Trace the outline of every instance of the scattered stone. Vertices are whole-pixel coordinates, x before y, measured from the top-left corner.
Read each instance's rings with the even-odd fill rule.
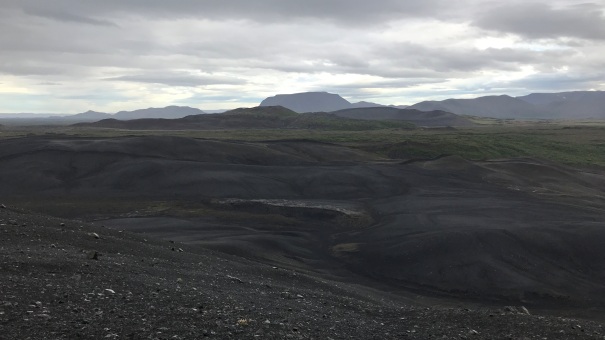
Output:
[[[506,312],[511,313],[516,313],[517,311],[515,307],[511,306],[506,306],[502,309]]]
[[[48,314],[38,314],[37,317],[38,317],[45,320],[48,320],[52,317]]]
[[[60,223],[60,226],[63,226],[61,227],[65,226],[65,223]]]
[[[92,236],[96,239],[100,239],[100,236],[96,233],[92,232],[94,233],[90,233],[90,236]]]
[[[524,306],[520,306],[519,309],[519,310],[522,314],[531,315],[531,314],[528,309]]]
[[[100,259],[98,258],[99,254],[97,251],[96,251],[89,251],[87,255],[88,259],[96,260]]]
[[[115,291],[111,289],[105,289],[106,292],[113,294],[115,294]]]
[[[239,283],[243,283],[245,282],[240,279],[236,277],[229,275],[226,276],[226,277],[231,280],[235,281]]]
[[[4,204],[0,204],[0,208],[2,209],[6,209],[7,208]]]

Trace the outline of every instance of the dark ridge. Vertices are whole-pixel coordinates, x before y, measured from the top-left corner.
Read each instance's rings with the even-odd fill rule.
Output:
[[[111,119],[92,123],[80,123],[72,125],[78,127],[87,127],[138,130],[195,130],[240,129],[309,129],[332,130],[368,130],[390,128],[413,128],[412,124],[403,121],[395,122],[369,121],[339,117],[335,115],[326,113],[312,113],[300,114],[280,106],[264,106],[266,107],[242,108],[225,112],[221,114],[210,114],[190,116],[178,119],[140,119],[124,121]]]
[[[425,112],[413,109],[400,109],[389,107],[375,107],[373,108],[363,108],[349,109],[333,112],[336,116],[355,119],[387,121],[404,121],[419,126],[434,127],[457,126],[455,127],[466,126],[471,126],[475,124],[465,118],[452,113],[438,110]]]

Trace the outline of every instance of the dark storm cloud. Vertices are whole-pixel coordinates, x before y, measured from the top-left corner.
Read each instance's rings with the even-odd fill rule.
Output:
[[[23,9],[26,14],[50,19],[60,21],[78,23],[94,25],[107,26],[117,26],[116,24],[106,20],[100,20],[81,15],[74,14],[62,10],[58,10],[54,8],[42,9],[30,7],[26,7]]]
[[[35,11],[66,12],[72,15],[86,17],[91,13],[99,15],[109,15],[122,14],[133,16],[164,18],[185,18],[192,17],[212,20],[241,19],[263,22],[270,21],[274,22],[288,21],[294,18],[309,19],[317,19],[344,22],[362,26],[396,18],[400,18],[420,16],[435,16],[457,6],[448,1],[440,0],[407,1],[391,0],[367,1],[333,0],[329,1],[321,0],[268,0],[260,1],[238,0],[221,1],[209,0],[182,0],[176,1],[154,0],[105,0],[101,1],[93,0],[82,0],[78,1],[66,0],[45,1],[31,0],[22,0],[18,2],[4,0],[0,3],[8,4],[26,11]]]
[[[221,84],[222,85],[239,85],[247,83],[244,80],[231,77],[213,76],[195,75],[175,73],[165,72],[166,73],[150,74],[130,75],[108,78],[104,80],[146,83],[162,84],[172,86],[176,86],[195,87],[200,86]]]
[[[579,38],[605,40],[605,15],[602,5],[590,4],[584,4],[559,8],[547,3],[506,3],[481,13],[472,23],[480,28],[507,33],[512,33],[534,39],[544,38],[575,37]]]

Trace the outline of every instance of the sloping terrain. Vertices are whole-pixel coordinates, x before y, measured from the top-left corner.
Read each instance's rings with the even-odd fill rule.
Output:
[[[372,120],[405,121],[411,123],[417,126],[434,127],[441,127],[450,126],[454,127],[461,126],[473,126],[472,122],[465,118],[449,112],[441,111],[422,111],[411,109],[400,109],[389,107],[375,107],[371,108],[364,108],[348,109],[332,112],[337,116],[355,119]]]
[[[207,250],[201,247],[146,237],[69,220],[59,219],[18,210],[3,204],[0,208],[0,332],[1,339],[196,339],[205,338],[228,339],[256,338],[269,339],[317,339],[460,338],[489,339],[498,338],[601,339],[605,332],[602,324],[584,320],[529,315],[524,307],[487,308],[431,307],[403,298],[354,284],[341,283],[279,267],[271,266]]]
[[[417,103],[408,108],[423,111],[432,111],[437,110],[449,112],[460,115],[469,115],[481,117],[524,119],[543,119],[554,118],[551,113],[523,100],[504,95],[499,96],[487,96],[471,99],[449,99],[441,101],[428,101]]]
[[[280,106],[266,106],[262,107],[236,109],[219,114],[212,114],[188,116],[180,119],[145,119],[125,120],[107,119],[92,123],[80,123],[73,126],[82,127],[107,128],[137,130],[211,130],[234,129],[298,129],[339,130],[368,130],[390,128],[410,128],[414,125],[403,121],[399,122],[367,121],[340,117],[326,113],[312,113],[300,114]]]
[[[605,119],[605,91],[576,91],[574,92],[548,93],[533,93],[527,96],[513,97],[504,95],[498,96],[487,96],[471,99],[449,99],[441,101],[427,101],[414,104],[409,108],[424,111],[441,110],[461,115],[471,115],[481,117],[486,117],[506,119],[565,119],[569,120],[580,119]]]
[[[605,91],[575,91],[573,92],[549,93],[535,93],[517,98],[525,101],[548,111],[553,118],[568,119],[577,119],[596,118],[601,119],[605,118]]]
[[[328,278],[406,294],[417,293],[439,299],[448,298],[504,304],[523,304],[531,308],[582,310],[595,318],[605,303],[605,224],[603,220],[605,175],[597,170],[589,172],[530,159],[471,162],[453,156],[424,161],[387,161],[376,156],[337,145],[305,141],[227,142],[170,137],[138,137],[105,139],[34,137],[0,141],[0,195],[8,202],[60,216],[87,219],[102,224],[218,250]]]

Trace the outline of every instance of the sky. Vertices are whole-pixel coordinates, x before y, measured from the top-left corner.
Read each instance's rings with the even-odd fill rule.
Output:
[[[107,112],[173,105],[185,105],[209,110],[256,106],[267,96],[310,91],[325,91],[338,94],[351,101],[368,101],[384,104],[404,105],[424,101],[506,94],[513,96],[539,92],[557,92],[579,90],[605,90],[605,0],[587,1],[398,0],[170,0],[0,0],[0,112],[57,113],[75,113],[91,110]]]

